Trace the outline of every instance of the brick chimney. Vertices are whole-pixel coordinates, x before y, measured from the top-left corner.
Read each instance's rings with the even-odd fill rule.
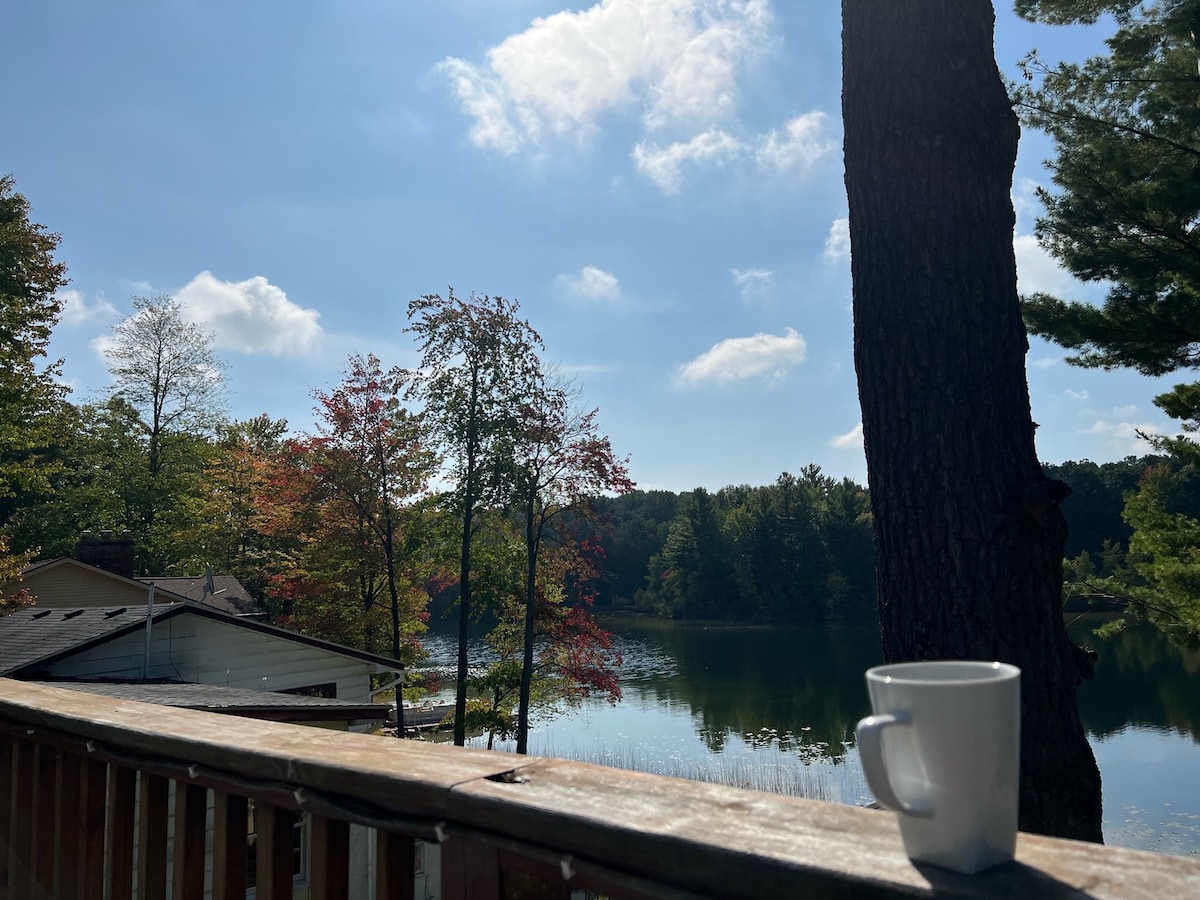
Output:
[[[102,530],[97,537],[90,531],[83,531],[76,545],[74,556],[76,560],[128,578],[134,578],[134,546],[131,532],[126,528],[115,538],[111,530]]]

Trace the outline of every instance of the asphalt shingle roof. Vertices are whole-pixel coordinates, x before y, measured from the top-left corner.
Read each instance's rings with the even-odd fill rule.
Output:
[[[193,601],[215,608],[233,615],[263,615],[264,611],[260,606],[249,594],[234,575],[217,575],[212,578],[215,593],[207,593],[207,577],[144,577],[138,580],[149,583],[153,582],[157,588],[164,589]]]
[[[206,711],[266,718],[294,720],[329,719],[366,719],[382,721],[387,718],[389,706],[385,704],[369,704],[294,694],[180,682],[103,682],[66,680],[29,682],[48,686],[75,690],[112,698]]]
[[[13,674],[59,656],[67,651],[97,642],[137,622],[145,623],[146,608],[121,607],[65,609],[40,609],[34,605],[0,618],[0,675]]]

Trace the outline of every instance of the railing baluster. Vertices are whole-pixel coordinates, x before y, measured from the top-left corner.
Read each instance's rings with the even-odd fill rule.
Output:
[[[496,849],[481,842],[458,836],[452,836],[441,847],[442,900],[501,900],[499,856]]]
[[[207,791],[204,787],[176,781],[172,878],[173,884],[173,900],[203,900],[204,891],[205,847]]]
[[[508,851],[500,850],[499,855],[501,893],[504,898],[519,898],[523,900],[569,900],[572,890],[565,880],[561,866],[557,866]]]
[[[139,776],[138,849],[138,868],[137,889],[140,900],[167,900],[167,833],[169,813],[169,780],[164,777],[141,772]]]
[[[245,797],[218,791],[214,791],[213,885],[212,894],[214,900],[245,900],[246,893],[247,843],[247,801]]]
[[[256,801],[255,810],[256,840],[256,900],[292,900],[293,868],[295,840],[294,829],[295,817],[292,811],[266,802]]]
[[[79,893],[79,884],[82,868],[81,848],[82,834],[78,825],[81,796],[82,760],[78,755],[64,750],[58,752],[57,804],[55,845],[59,854],[55,877],[54,896],[63,900],[77,900]]]
[[[347,900],[349,888],[349,826],[347,822],[313,814],[311,819],[310,836],[310,880],[313,900]]]
[[[33,866],[32,871],[33,887],[32,896],[50,896],[54,886],[55,856],[55,815],[57,808],[56,783],[56,752],[49,746],[39,743],[35,750],[35,793],[33,815]]]
[[[10,861],[13,831],[12,820],[15,813],[14,792],[13,788],[15,759],[14,752],[14,740],[6,734],[0,737],[0,900],[9,900],[11,895],[9,890],[11,866]]]
[[[9,881],[10,895],[14,900],[21,900],[32,893],[33,813],[35,801],[35,744],[26,740],[17,740],[14,746],[15,760],[13,798],[13,808],[11,820],[11,845]]]
[[[109,770],[108,787],[108,808],[106,862],[107,887],[110,900],[133,900],[133,855],[135,839],[135,819],[137,772],[124,766],[112,765]]]
[[[78,822],[82,840],[81,881],[74,900],[87,900],[102,896],[104,887],[106,795],[108,768],[107,763],[88,757],[84,762],[80,792]]]
[[[381,830],[377,832],[376,849],[376,900],[413,900],[415,892],[415,840],[411,837]]]

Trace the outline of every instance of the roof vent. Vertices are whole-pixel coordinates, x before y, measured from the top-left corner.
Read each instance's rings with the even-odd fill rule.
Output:
[[[127,607],[123,607],[109,610],[104,613],[104,618],[109,619],[121,615],[127,611]]]
[[[84,610],[82,608],[70,611],[64,614],[63,618],[64,620],[74,618],[83,614]]]
[[[32,618],[35,620],[40,619],[50,614],[52,610],[47,609],[43,610],[40,610],[33,613]]]

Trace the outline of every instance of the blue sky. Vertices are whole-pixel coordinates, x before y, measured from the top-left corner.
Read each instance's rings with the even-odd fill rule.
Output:
[[[52,345],[79,402],[97,398],[109,380],[97,348],[137,295],[171,294],[216,334],[216,350],[229,364],[230,413],[240,419],[266,412],[300,430],[311,428],[312,389],[335,385],[351,353],[376,353],[386,364],[414,365],[415,345],[403,332],[408,299],[448,288],[514,297],[547,344],[547,357],[573,375],[641,487],[676,490],[768,481],[808,464],[865,482],[854,371],[841,147],[839,5],[831,0],[608,0],[577,8],[546,0],[258,0],[129,0],[109,4],[40,0],[7,8],[0,85],[5,117],[0,164],[34,206],[34,219],[63,234],[59,252],[72,278]],[[1041,459],[1113,459],[1144,450],[1134,431],[1171,429],[1149,400],[1170,382],[1067,367],[1060,349],[1034,340],[1027,361]],[[1014,178],[1020,287],[1097,300],[1101,290],[1072,282],[1037,246],[1031,234],[1049,143],[1026,133]],[[1105,29],[1037,27],[1017,21],[1003,1],[997,11],[997,58],[1006,73],[1034,46],[1047,58],[1077,58],[1096,48]]]

